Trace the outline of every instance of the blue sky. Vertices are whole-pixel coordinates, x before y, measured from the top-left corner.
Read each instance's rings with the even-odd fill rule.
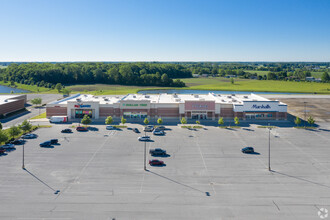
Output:
[[[0,61],[323,61],[330,62],[330,0],[219,0],[119,0],[89,0],[0,0]]]

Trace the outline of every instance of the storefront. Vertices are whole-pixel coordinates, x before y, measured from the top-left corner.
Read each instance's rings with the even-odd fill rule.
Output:
[[[123,117],[127,119],[143,119],[148,117],[148,116],[147,112],[134,112],[130,111],[128,112],[123,112]]]
[[[150,113],[150,101],[143,100],[139,101],[126,100],[122,100],[120,104],[121,114],[124,118],[129,119],[143,119],[148,117]]]
[[[197,120],[212,119],[214,118],[215,106],[215,102],[213,101],[185,101],[185,105],[184,106],[185,110],[185,114],[187,118],[195,119]]]

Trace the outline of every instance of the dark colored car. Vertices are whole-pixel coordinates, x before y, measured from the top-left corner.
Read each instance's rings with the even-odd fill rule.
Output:
[[[162,156],[166,155],[166,150],[164,150],[160,148],[156,148],[154,149],[150,149],[149,152],[152,156]]]
[[[57,144],[58,143],[58,139],[51,139],[50,142],[52,144]]]
[[[38,145],[41,147],[47,147],[51,146],[51,141],[46,141],[41,143]]]
[[[85,127],[82,127],[80,126],[75,129],[78,131],[87,131],[89,130]]]
[[[155,130],[160,131],[164,131],[166,129],[165,126],[159,126],[155,128]]]
[[[25,139],[32,139],[37,138],[37,135],[35,134],[25,134],[27,135],[23,135],[22,138]]]
[[[164,162],[159,160],[149,160],[149,164],[153,166],[160,166],[164,165]]]
[[[1,147],[0,148],[0,154],[4,154],[6,151],[7,150]]]
[[[136,128],[135,128],[132,130],[136,133],[140,133],[140,131]]]
[[[241,151],[244,153],[254,153],[254,148],[252,147],[245,147],[244,149],[243,147]]]
[[[72,130],[70,129],[64,129],[60,132],[63,133],[72,133]]]
[[[18,139],[18,140],[11,141],[10,143],[16,145],[21,145],[25,143],[25,140]]]

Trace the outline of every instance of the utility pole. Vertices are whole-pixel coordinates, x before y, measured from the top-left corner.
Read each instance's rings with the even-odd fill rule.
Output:
[[[267,142],[269,142],[268,151],[269,151],[268,158],[268,170],[271,171],[270,160],[270,129],[271,131],[270,123],[268,123],[269,136],[268,134],[269,138],[268,136],[269,141]]]

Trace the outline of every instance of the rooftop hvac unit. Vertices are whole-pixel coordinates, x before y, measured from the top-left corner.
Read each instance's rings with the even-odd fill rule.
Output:
[[[227,98],[231,98],[231,96],[227,96]]]
[[[77,102],[81,102],[81,99],[79,98],[76,99]]]
[[[177,102],[182,101],[180,100],[182,99],[178,98],[174,100]]]
[[[133,96],[133,98],[136,98],[136,96]]]
[[[232,96],[235,96],[235,94],[232,94]]]
[[[198,98],[200,96],[198,95],[194,95],[195,98]]]
[[[220,93],[219,95],[218,93],[218,97],[221,97]]]
[[[150,98],[150,96],[149,95],[145,95],[145,98]]]
[[[243,97],[247,99],[248,97],[249,96],[245,96]]]
[[[109,101],[109,99],[107,98],[105,98],[104,101]]]
[[[233,99],[232,102],[236,102],[238,100]]]

